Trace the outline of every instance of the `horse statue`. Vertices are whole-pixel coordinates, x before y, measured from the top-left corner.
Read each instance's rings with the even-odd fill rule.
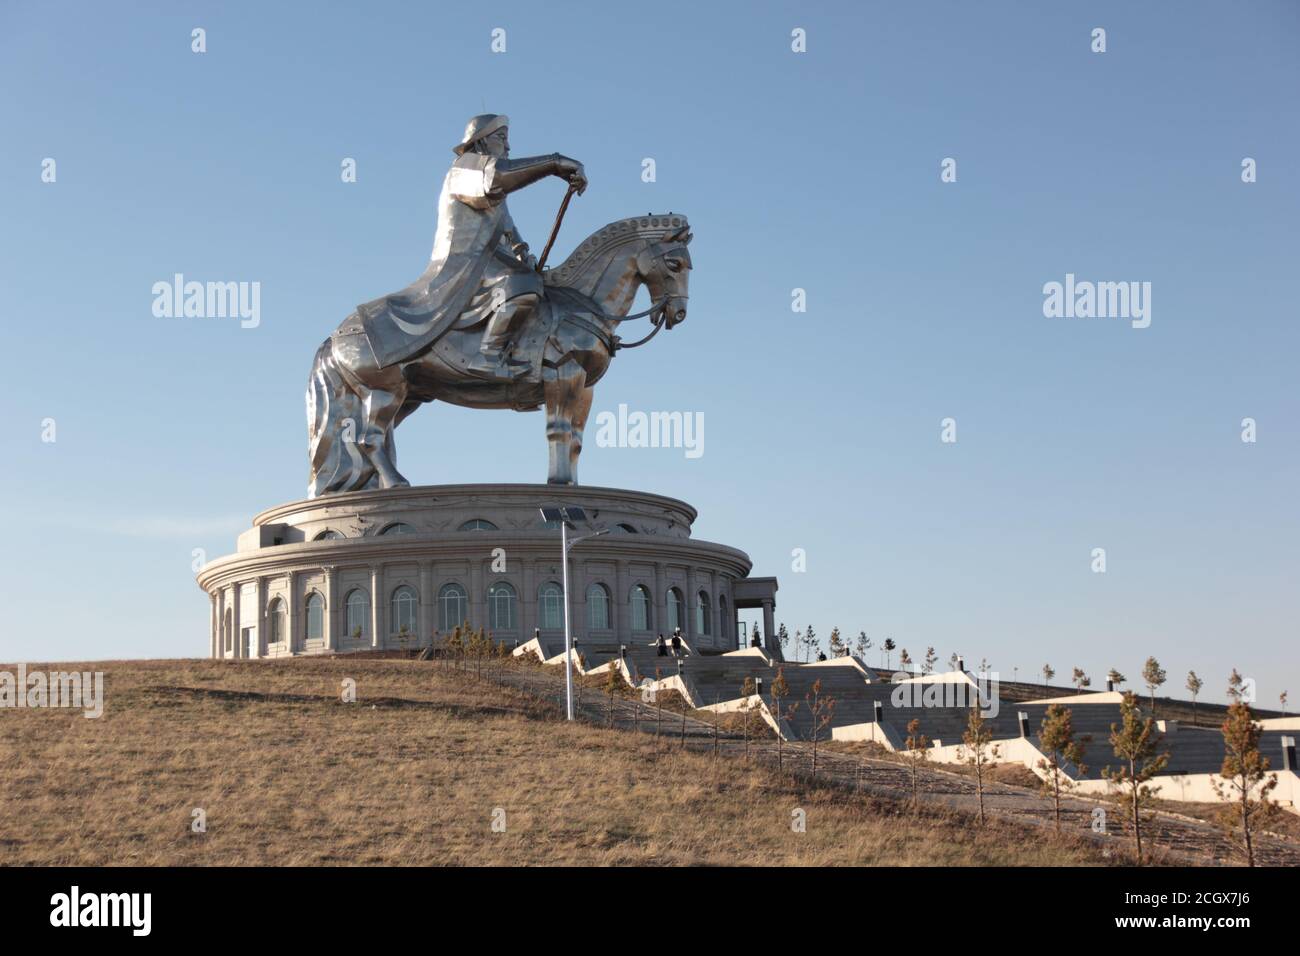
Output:
[[[573,485],[594,390],[618,349],[644,344],[663,328],[671,329],[686,318],[691,260],[687,246],[692,237],[686,217],[671,213],[627,218],[610,223],[584,240],[560,266],[542,271],[544,297],[514,338],[513,356],[527,365],[526,371],[511,381],[486,381],[466,368],[478,353],[484,319],[454,325],[420,353],[395,363],[381,365],[350,318],[317,349],[307,391],[310,467],[309,497],[367,489],[405,487],[410,483],[397,471],[393,429],[421,404],[439,400],[465,407],[535,411],[544,405],[549,458],[547,483]],[[649,316],[654,329],[638,342],[623,343],[615,331],[622,321]],[[647,287],[653,305],[643,313],[628,315],[640,287]]]

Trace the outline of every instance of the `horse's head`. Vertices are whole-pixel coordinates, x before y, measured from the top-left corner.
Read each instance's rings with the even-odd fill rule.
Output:
[[[664,313],[667,328],[671,328],[686,318],[689,293],[689,275],[692,265],[688,245],[692,237],[689,225],[685,225],[649,245],[637,255],[636,265],[639,276],[648,288],[652,301],[657,302],[666,298]]]

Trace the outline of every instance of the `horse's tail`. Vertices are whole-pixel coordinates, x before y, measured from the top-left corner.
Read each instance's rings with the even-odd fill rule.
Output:
[[[330,339],[326,339],[316,353],[306,393],[310,470],[308,496],[313,498],[330,493],[363,489],[374,478],[374,469],[360,450],[356,440],[365,420],[363,402],[343,376],[334,357]]]

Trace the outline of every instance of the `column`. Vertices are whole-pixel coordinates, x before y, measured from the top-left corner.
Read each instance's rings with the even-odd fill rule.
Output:
[[[325,600],[326,604],[324,626],[324,650],[336,650],[340,645],[339,635],[338,580],[338,571],[336,566],[326,566],[322,569],[325,574]]]
[[[727,645],[722,626],[722,620],[720,612],[721,596],[719,592],[718,577],[716,571],[709,571],[709,578],[710,601],[708,611],[714,638],[714,646],[726,650],[733,649]]]
[[[259,576],[256,580],[256,617],[255,640],[250,650],[250,656],[257,659],[265,655],[263,649],[267,640],[267,617],[266,613],[267,599],[267,580],[265,576]]]
[[[696,627],[696,606],[698,599],[698,584],[694,567],[687,567],[687,577],[686,611],[685,615],[686,619],[683,623],[683,634],[694,649],[698,650],[699,636],[695,633]]]
[[[537,563],[534,559],[520,562],[518,567],[521,593],[520,598],[520,615],[518,640],[521,644],[533,638],[534,631],[539,625],[538,590],[540,583]]]
[[[213,592],[210,596],[211,611],[210,620],[210,658],[214,659],[218,658],[219,636],[219,615],[217,603],[217,595]]]
[[[288,577],[288,593],[286,599],[286,632],[284,636],[285,653],[292,655],[297,645],[297,634],[301,613],[298,597],[298,588],[299,572],[293,570]]]
[[[487,583],[482,559],[472,559],[470,569],[470,621],[472,629],[476,630],[481,627],[487,630],[489,623],[488,606],[486,597]]]
[[[244,653],[242,645],[241,596],[242,584],[237,581],[231,586],[231,616],[233,633],[232,638],[232,657],[236,659],[243,657]]]
[[[631,643],[630,591],[628,564],[627,560],[617,560],[616,565],[616,590],[613,596],[613,617],[612,622],[615,632],[615,638],[621,643]]]
[[[762,599],[764,646],[774,655],[780,652],[774,624],[773,601],[769,598]]]
[[[432,642],[432,633],[435,619],[433,611],[435,597],[432,593],[432,561],[421,561],[419,567],[419,594],[417,646],[423,646],[425,641]]]
[[[667,640],[671,635],[667,631],[667,615],[666,610],[667,604],[665,579],[662,564],[656,563],[654,573],[654,592],[652,596],[653,618],[651,622],[651,630],[656,637],[662,633]]]
[[[383,573],[382,566],[375,565],[371,569],[371,626],[372,648],[379,648],[385,645],[381,637],[384,620],[383,608],[385,603]]]

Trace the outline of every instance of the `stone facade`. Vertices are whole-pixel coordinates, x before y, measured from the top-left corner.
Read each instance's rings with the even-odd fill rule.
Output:
[[[750,578],[751,562],[742,550],[689,537],[697,512],[685,502],[659,495],[598,487],[502,484],[430,486],[341,494],[276,506],[256,516],[253,528],[239,536],[236,553],[208,563],[196,578],[211,600],[210,653],[215,658],[255,658],[424,646],[462,620],[488,628],[495,640],[520,645],[540,631],[544,639],[562,635],[560,531],[541,520],[540,506],[574,504],[585,509],[589,520],[576,526],[572,537],[607,529],[607,534],[577,544],[570,552],[570,612],[574,636],[592,645],[649,640],[679,624],[690,645],[701,653],[719,653],[738,647],[737,609],[763,608],[767,645],[774,644],[775,578]]]

